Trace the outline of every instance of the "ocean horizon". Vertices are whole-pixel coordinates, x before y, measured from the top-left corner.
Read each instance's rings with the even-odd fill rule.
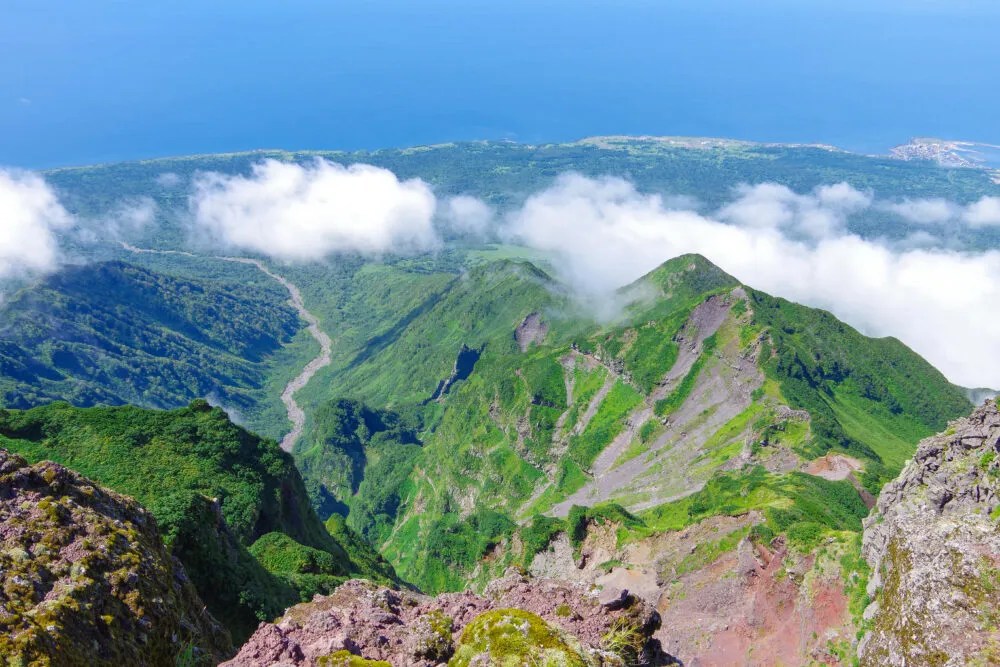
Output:
[[[993,64],[1000,59],[1000,40],[995,40],[1000,8],[989,2],[815,2],[806,7],[785,0],[674,2],[511,2],[499,6],[443,0],[420,3],[380,0],[363,3],[294,1],[280,4],[226,0],[208,4],[184,0],[165,6],[110,1],[34,3],[16,0],[6,10],[0,36],[0,165],[39,168],[205,153],[266,149],[360,150],[475,140],[512,140],[525,143],[562,142],[598,135],[704,136],[779,143],[822,143],[857,152],[881,154],[917,135],[1000,144],[995,123],[1000,107],[1000,88],[993,79]]]

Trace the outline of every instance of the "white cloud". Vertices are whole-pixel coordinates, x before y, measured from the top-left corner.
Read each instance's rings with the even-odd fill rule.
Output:
[[[146,196],[120,202],[112,212],[110,217],[116,226],[127,231],[138,231],[146,227],[154,221],[158,206],[152,198]]]
[[[737,199],[719,210],[718,217],[733,224],[753,228],[784,228],[795,234],[815,238],[824,237],[843,228],[848,215],[864,209],[872,204],[872,195],[862,192],[845,183],[821,186],[806,194],[798,194],[786,186],[772,183],[755,184],[736,187]]]
[[[961,211],[957,205],[943,198],[917,199],[907,199],[898,202],[884,203],[884,208],[911,222],[919,224],[940,224],[956,218]]]
[[[980,200],[967,206],[964,212],[963,218],[970,226],[977,227],[985,226],[1000,225],[1000,197],[983,196]]]
[[[873,197],[870,193],[862,192],[845,182],[841,182],[836,184],[819,186],[814,191],[814,196],[819,204],[837,209],[845,213],[860,211],[871,205]]]
[[[795,204],[798,196],[788,187],[772,183],[765,183],[752,186],[738,186],[736,190],[739,196],[735,201],[722,208],[718,213],[720,218],[742,226],[763,228],[784,226],[792,223],[795,217]]]
[[[895,248],[906,249],[936,247],[940,247],[942,243],[942,239],[927,231],[922,229],[911,233],[901,240],[893,244]]]
[[[407,253],[431,249],[437,245],[438,238],[432,224],[437,200],[427,184],[417,179],[400,181],[391,171],[358,163],[347,167],[319,159],[304,166],[269,160],[256,164],[249,176],[231,176],[214,173],[202,173],[196,178],[190,204],[196,223],[216,240],[227,245],[290,261],[318,260],[338,251],[377,254],[387,252]]]
[[[447,199],[440,208],[439,217],[444,228],[458,235],[473,238],[483,238],[488,235],[491,225],[495,219],[495,211],[480,199],[469,196],[461,195]]]
[[[143,196],[118,201],[106,214],[92,218],[82,218],[71,232],[73,240],[78,243],[90,245],[111,243],[116,244],[121,241],[130,239],[153,223],[158,210],[156,202],[149,197]]]
[[[56,268],[60,256],[57,234],[73,225],[75,220],[60,203],[54,191],[42,178],[32,173],[0,169],[0,278],[50,271]]]
[[[964,206],[943,198],[915,199],[906,199],[896,202],[882,202],[880,206],[914,223],[927,225],[954,222],[963,222],[973,228],[988,226],[1000,225],[1000,197],[984,196],[977,201]]]
[[[868,196],[863,200],[844,190],[819,190],[801,196],[781,186],[756,186],[742,190],[736,204],[722,209],[731,225],[693,212],[669,210],[659,196],[639,193],[627,182],[612,178],[594,179],[567,174],[552,187],[531,197],[508,221],[508,233],[520,242],[549,252],[563,277],[594,298],[637,278],[669,258],[686,253],[700,253],[745,283],[773,294],[829,310],[871,336],[895,335],[943,371],[952,381],[969,386],[1000,386],[1000,356],[995,353],[1000,336],[1000,251],[972,254],[922,248],[899,250],[854,236],[833,225],[828,233],[809,240],[794,233],[811,214],[841,221],[845,211],[868,205]],[[812,199],[803,207],[802,196]]]
[[[182,180],[181,176],[173,172],[165,172],[160,174],[155,178],[155,182],[161,187],[170,189],[176,187],[181,184]]]
[[[142,231],[154,222],[158,209],[156,202],[150,197],[143,196],[121,201],[101,220],[100,233],[106,238],[120,240]]]

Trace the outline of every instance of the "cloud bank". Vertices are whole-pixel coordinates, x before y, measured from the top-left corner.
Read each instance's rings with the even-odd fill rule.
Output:
[[[55,193],[41,177],[27,172],[0,169],[0,279],[50,271],[58,265],[60,253],[56,234],[74,225],[74,219],[60,203]]]
[[[496,214],[494,210],[480,199],[464,195],[459,195],[445,200],[438,210],[438,217],[441,227],[446,231],[461,237],[476,239],[483,239],[488,237],[491,229],[494,225]]]
[[[1000,225],[1000,197],[991,197],[987,196],[966,207],[963,213],[963,218],[970,226],[977,227]]]
[[[213,238],[227,246],[264,254],[284,261],[315,261],[337,252],[353,252],[368,254],[420,252],[434,248],[439,241],[433,223],[437,199],[428,185],[418,179],[401,181],[391,171],[359,163],[348,167],[318,159],[306,166],[269,160],[256,164],[249,176],[232,176],[215,173],[201,173],[194,181],[190,207],[197,225]]]
[[[721,209],[717,214],[720,219],[739,225],[756,228],[781,228],[806,237],[821,238],[842,230],[846,224],[847,216],[871,206],[872,194],[859,191],[845,183],[817,187],[810,194],[797,194],[786,186],[772,183],[765,183],[752,186],[743,185],[736,188],[738,196],[735,201]]]
[[[975,228],[1000,225],[1000,197],[984,196],[975,202],[963,206],[942,198],[918,199],[907,198],[897,202],[881,203],[882,208],[892,212],[906,220],[917,224],[930,225],[952,223],[963,223]]]
[[[896,245],[860,238],[847,230],[849,216],[875,207],[920,225],[961,224],[979,226],[1000,224],[1000,197],[985,197],[967,206],[941,199],[880,200],[845,183],[823,185],[803,194],[774,183],[735,187],[732,202],[714,211],[697,210],[697,202],[638,192],[627,180],[564,174],[550,187],[529,197],[520,207],[502,216],[479,199],[463,195],[440,200],[422,180],[401,181],[391,171],[367,165],[344,166],[319,160],[305,165],[268,161],[256,165],[249,176],[202,174],[195,178],[189,206],[198,227],[225,245],[287,261],[316,261],[342,251],[372,255],[413,253],[440,248],[442,237],[462,236],[473,239],[501,237],[548,253],[561,278],[575,287],[589,304],[608,304],[611,293],[676,255],[699,252],[748,285],[809,305],[825,308],[871,336],[896,336],[939,367],[952,381],[969,386],[1000,386],[1000,356],[994,353],[1000,334],[1000,251],[961,253],[942,249],[934,235],[922,229]]]
[[[871,196],[842,184],[817,189],[803,196],[781,186],[767,185],[738,189],[736,201],[710,216],[671,207],[660,196],[638,193],[630,183],[616,178],[594,179],[572,174],[561,177],[552,187],[533,196],[508,219],[510,238],[550,253],[563,277],[595,298],[637,278],[669,258],[686,253],[700,253],[743,282],[773,294],[829,310],[869,335],[898,337],[942,370],[952,381],[968,386],[1000,386],[1000,355],[995,353],[1000,329],[1000,251],[971,254],[932,249],[895,250],[877,242],[864,240],[842,229],[845,214],[872,205]]]

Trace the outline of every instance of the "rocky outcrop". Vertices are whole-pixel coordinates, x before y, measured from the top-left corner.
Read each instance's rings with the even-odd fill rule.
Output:
[[[651,639],[661,620],[652,606],[621,590],[599,595],[582,586],[551,580],[528,578],[510,570],[505,576],[489,585],[482,596],[468,592],[439,595],[435,598],[385,588],[358,580],[349,581],[329,596],[318,596],[311,602],[292,607],[275,624],[263,623],[234,659],[226,664],[230,667],[263,667],[273,665],[368,664],[357,662],[358,658],[401,666],[531,664],[593,666],[608,665],[666,665],[674,662],[660,651],[659,643]]]
[[[531,562],[531,572],[594,584],[607,590],[625,588],[657,607],[663,627],[654,635],[666,651],[688,667],[707,667],[721,665],[850,665],[838,656],[853,654],[854,630],[844,581],[854,577],[843,558],[855,550],[853,540],[825,540],[820,549],[805,554],[788,547],[783,536],[769,541],[749,537],[754,526],[765,522],[762,512],[752,512],[734,517],[714,516],[678,531],[669,531],[617,545],[615,524],[592,525],[576,555],[568,538],[561,534]]]
[[[179,562],[166,551],[153,517],[135,501],[102,488],[60,465],[45,461],[31,466],[22,458],[0,449],[0,646],[0,655],[11,665],[174,665],[185,659],[190,665],[223,658],[231,647],[229,636],[209,615]]]
[[[516,327],[514,335],[515,340],[518,345],[521,352],[526,352],[532,344],[541,344],[548,332],[549,324],[542,320],[541,315],[537,312],[532,312]]]
[[[858,648],[862,665],[1000,665],[1000,526],[997,519],[1000,497],[1000,416],[996,402],[990,399],[968,417],[952,423],[946,432],[923,441],[902,474],[883,489],[875,512],[865,522],[863,554],[873,569],[868,591],[874,600],[864,614],[871,627]]]

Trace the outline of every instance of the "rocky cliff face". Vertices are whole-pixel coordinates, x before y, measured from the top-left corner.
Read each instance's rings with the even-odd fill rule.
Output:
[[[593,592],[584,586],[543,579],[530,579],[512,571],[490,585],[482,596],[467,592],[440,595],[435,598],[380,587],[358,580],[349,581],[329,596],[317,596],[313,601],[292,608],[274,624],[263,623],[227,667],[263,667],[273,665],[354,665],[430,667],[434,665],[469,666],[541,664],[580,667],[675,664],[651,637],[661,621],[653,608],[620,588]]]
[[[873,571],[868,590],[874,601],[864,613],[871,627],[858,648],[862,665],[1000,665],[1000,523],[1000,415],[996,402],[990,399],[966,418],[953,422],[944,433],[924,440],[902,474],[883,489],[875,511],[865,524],[863,552]]]
[[[96,486],[87,479],[50,461],[29,466],[25,460],[0,448],[0,654],[8,665],[176,665],[180,659],[195,665],[222,658],[231,649],[229,636],[208,613],[179,562],[166,551],[153,517],[133,500]]]
[[[849,665],[856,633],[851,614],[847,581],[853,581],[854,540],[825,541],[822,548],[805,554],[789,547],[783,537],[765,540],[748,536],[755,525],[763,523],[763,515],[756,511],[734,517],[713,517],[679,531],[668,531],[618,546],[613,523],[590,527],[577,559],[567,537],[561,534],[530,566],[533,573],[613,588],[623,587],[657,607],[663,624],[654,636],[668,652],[688,667],[708,667],[718,665]]]

